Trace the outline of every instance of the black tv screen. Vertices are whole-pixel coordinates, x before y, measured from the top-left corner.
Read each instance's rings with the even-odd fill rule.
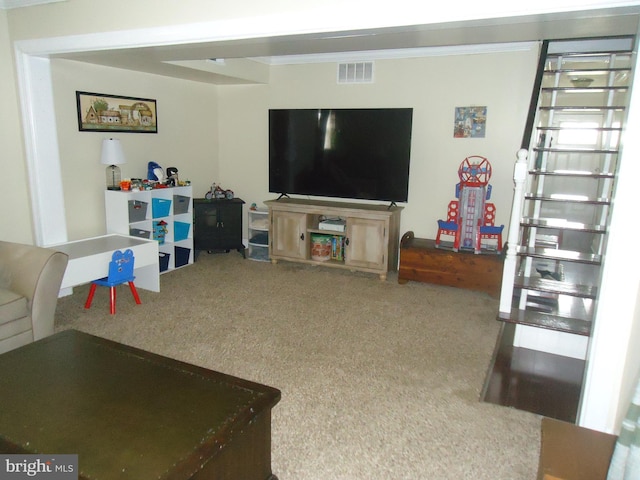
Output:
[[[269,192],[281,194],[295,194],[399,202],[406,202],[408,198],[408,189],[413,109],[409,108],[376,108],[368,109],[269,109]]]

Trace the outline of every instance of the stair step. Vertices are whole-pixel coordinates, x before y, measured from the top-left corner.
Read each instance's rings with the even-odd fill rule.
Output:
[[[617,127],[593,127],[589,126],[587,127],[573,126],[569,127],[565,126],[561,127],[557,126],[539,126],[535,128],[539,131],[554,131],[569,130],[574,131],[578,130],[595,131],[612,131],[621,132],[623,128]]]
[[[606,227],[601,225],[592,225],[579,222],[574,222],[563,219],[553,218],[541,218],[523,217],[520,223],[522,226],[529,227],[546,228],[566,230],[596,233],[606,233]]]
[[[526,200],[552,202],[568,202],[582,204],[605,205],[610,205],[611,203],[610,199],[606,198],[589,198],[584,196],[563,194],[540,195],[533,193],[528,193],[524,195]]]
[[[634,52],[626,49],[606,49],[608,50],[584,52],[558,52],[548,53],[546,56],[547,59],[554,59],[561,58],[569,60],[570,59],[601,59],[605,58],[607,60],[613,55],[623,56],[626,55],[630,55]]]
[[[536,327],[562,332],[575,334],[583,336],[589,336],[591,332],[591,322],[583,319],[564,317],[546,313],[527,310],[523,310],[515,308],[508,312],[498,312],[497,320],[505,322]]]
[[[567,73],[569,74],[578,73],[582,75],[589,74],[591,75],[596,74],[604,74],[612,72],[620,73],[629,72],[631,71],[631,68],[625,67],[619,67],[617,68],[606,68],[584,69],[573,69],[569,68],[565,69],[551,69],[543,71],[546,74]]]
[[[628,90],[629,86],[590,86],[586,87],[545,87],[541,88],[542,91],[549,92],[577,92],[575,91],[586,92],[591,91],[591,92],[614,91],[624,91]]]
[[[584,285],[535,277],[518,276],[515,280],[514,287],[523,289],[556,294],[567,295],[582,298],[595,299],[597,295],[597,287],[590,285]]]
[[[565,250],[548,248],[524,247],[520,246],[516,250],[518,255],[551,260],[576,262],[599,265],[601,262],[601,255]]]
[[[615,174],[606,172],[585,171],[573,170],[549,170],[535,169],[528,172],[532,175],[561,176],[569,177],[590,178],[615,178]]]
[[[591,154],[617,154],[619,150],[615,149],[607,149],[585,148],[556,147],[548,148],[550,147],[534,147],[533,150],[537,152],[562,153],[568,153]]]
[[[586,111],[595,113],[601,111],[624,111],[626,108],[623,106],[592,106],[584,105],[582,106],[540,106],[538,110],[545,111]]]

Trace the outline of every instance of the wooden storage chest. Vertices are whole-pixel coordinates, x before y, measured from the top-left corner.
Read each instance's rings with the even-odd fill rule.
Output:
[[[402,284],[410,280],[481,291],[485,292],[494,297],[499,297],[501,287],[504,255],[494,254],[476,254],[464,251],[455,252],[444,248],[436,248],[435,240],[415,238],[413,232],[408,232],[403,235],[400,245],[400,262],[398,276],[398,282]]]

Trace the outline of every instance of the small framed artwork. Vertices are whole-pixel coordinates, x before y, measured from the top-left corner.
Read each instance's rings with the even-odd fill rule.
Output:
[[[455,107],[454,134],[454,138],[485,138],[486,125],[487,107],[485,106],[472,106],[468,107]]]
[[[110,132],[157,133],[157,111],[156,100],[152,99],[120,96],[106,94],[76,91],[78,126],[80,131]]]

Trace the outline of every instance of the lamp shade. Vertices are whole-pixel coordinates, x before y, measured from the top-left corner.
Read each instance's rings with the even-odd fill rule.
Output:
[[[122,164],[126,163],[126,159],[121,145],[120,140],[111,138],[107,139],[104,139],[102,145],[101,159],[101,163],[105,165],[115,165]]]

